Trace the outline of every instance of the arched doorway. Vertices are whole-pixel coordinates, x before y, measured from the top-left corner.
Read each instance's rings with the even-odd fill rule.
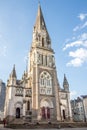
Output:
[[[63,112],[63,119],[66,119],[65,112],[65,110],[61,111]]]
[[[41,110],[42,115],[42,119],[50,119],[50,108],[48,107],[42,107]]]
[[[20,118],[20,108],[16,108],[16,118]]]
[[[53,108],[53,104],[51,100],[47,99],[42,99],[41,102],[40,106],[41,110],[41,119],[50,119],[51,117],[51,113]]]

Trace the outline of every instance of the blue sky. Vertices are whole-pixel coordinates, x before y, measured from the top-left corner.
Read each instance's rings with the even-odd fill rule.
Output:
[[[54,49],[55,53],[55,58],[57,70],[58,77],[61,87],[62,87],[63,78],[65,73],[67,77],[68,81],[70,85],[70,89],[72,97],[73,98],[80,95],[86,95],[87,93],[87,40],[87,0],[50,0],[40,0],[42,10],[47,27],[50,36],[52,41],[52,48]],[[16,67],[17,75],[18,79],[21,79],[23,73],[26,67],[26,57],[29,51],[32,41],[32,34],[33,26],[35,22],[37,13],[38,4],[38,0],[0,0],[0,79],[1,79],[5,82],[6,82],[12,69],[15,63]]]

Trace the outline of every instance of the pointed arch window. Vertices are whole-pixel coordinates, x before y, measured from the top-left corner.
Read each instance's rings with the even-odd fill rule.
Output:
[[[40,94],[52,95],[52,80],[51,76],[48,72],[44,71],[40,74]]]
[[[45,56],[46,64],[47,66],[47,56]]]
[[[44,47],[44,38],[42,38],[42,47]]]
[[[30,101],[27,101],[27,110],[30,110]]]

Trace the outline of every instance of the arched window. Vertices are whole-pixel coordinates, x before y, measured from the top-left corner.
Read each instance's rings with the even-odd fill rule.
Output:
[[[44,71],[40,74],[40,94],[44,94],[51,95],[52,93],[52,80],[51,76],[48,72]]]
[[[30,101],[27,101],[27,110],[30,110]]]
[[[65,112],[65,110],[63,110],[63,118],[66,119]]]
[[[16,108],[16,118],[20,118],[20,108]]]
[[[42,38],[42,47],[44,47],[44,38]]]

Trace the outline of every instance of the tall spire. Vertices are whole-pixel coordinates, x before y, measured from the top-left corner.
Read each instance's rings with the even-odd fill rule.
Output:
[[[69,90],[69,84],[67,80],[65,73],[64,75],[63,86],[65,90]]]
[[[38,13],[37,14],[35,26],[34,26],[36,30],[40,30],[44,29],[48,30],[46,28],[46,26],[43,15],[40,4],[40,3],[39,1],[38,8]]]
[[[12,78],[16,78],[16,73],[15,66],[14,64],[13,69],[11,75]]]

